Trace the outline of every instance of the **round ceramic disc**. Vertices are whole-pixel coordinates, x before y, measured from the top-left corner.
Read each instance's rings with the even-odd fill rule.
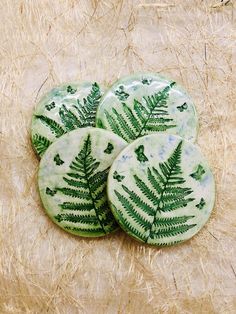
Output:
[[[181,242],[190,238],[198,232],[206,222],[213,208],[215,195],[214,179],[211,171],[205,159],[202,155],[197,146],[189,142],[178,136],[165,133],[161,133],[146,136],[138,139],[126,147],[118,156],[115,160],[110,170],[108,178],[108,198],[114,215],[121,226],[128,234],[140,241],[154,245],[169,245]]]
[[[198,123],[195,108],[193,102],[183,89],[174,82],[166,79],[156,74],[148,73],[146,74],[139,74],[126,77],[118,81],[104,94],[98,107],[96,118],[96,126],[102,128],[110,130],[122,137],[128,142],[131,142],[137,138],[149,134],[164,131],[172,134],[176,134],[191,141],[195,141],[197,134],[197,127]]]
[[[106,188],[107,177],[109,169],[113,161],[120,151],[126,146],[126,142],[118,136],[108,131],[94,128],[84,128],[75,130],[64,135],[49,147],[41,159],[38,176],[38,181],[40,194],[42,201],[47,213],[53,221],[65,230],[76,235],[91,237],[96,237],[105,235],[117,229],[117,225],[107,203]]]
[[[86,82],[82,83],[70,83],[56,87],[46,94],[40,101],[34,112],[32,120],[32,127],[31,134],[33,147],[39,156],[42,156],[51,143],[64,134],[72,130],[83,127],[95,126],[95,116],[97,107],[103,93],[100,87],[97,83]]]

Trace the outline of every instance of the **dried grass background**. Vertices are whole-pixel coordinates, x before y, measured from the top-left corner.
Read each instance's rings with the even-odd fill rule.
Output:
[[[169,0],[151,1],[139,0],[1,0],[0,9],[0,193],[1,218],[0,223],[0,313],[145,313],[236,313],[236,126],[235,9],[235,1]],[[66,234],[49,220],[41,205],[37,188],[37,177],[38,161],[31,147],[30,138],[30,126],[33,109],[40,97],[53,86],[65,81],[78,80],[94,80],[108,84],[125,74],[138,71],[150,71],[159,72],[181,83],[195,100],[200,120],[200,129],[198,141],[214,172],[217,184],[217,200],[210,220],[200,233],[191,240],[179,246],[159,249],[140,245],[121,232],[98,240],[88,240]]]

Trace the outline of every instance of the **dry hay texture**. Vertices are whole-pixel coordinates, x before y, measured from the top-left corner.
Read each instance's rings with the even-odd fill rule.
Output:
[[[0,145],[0,206],[1,210],[0,231],[0,313],[195,313],[236,313],[236,308],[236,171],[235,151],[236,147],[235,38],[236,5],[233,1],[169,0],[156,1],[134,0],[0,0]],[[204,229],[190,241],[175,247],[157,249],[139,244],[121,232],[96,240],[89,240],[69,235],[54,225],[44,213],[37,188],[37,177],[38,161],[31,147],[30,138],[30,126],[33,109],[38,100],[47,90],[60,83],[73,80],[96,80],[105,84],[109,84],[123,75],[139,71],[160,72],[182,84],[195,100],[200,120],[200,128],[198,142],[209,161],[217,181],[217,197],[213,214]]]

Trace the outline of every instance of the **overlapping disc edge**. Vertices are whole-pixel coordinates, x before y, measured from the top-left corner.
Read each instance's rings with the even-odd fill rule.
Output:
[[[164,246],[177,244],[190,239],[201,230],[209,218],[214,206],[215,198],[215,184],[214,177],[207,161],[198,146],[178,136],[165,133],[159,133],[142,137],[136,140],[124,148],[114,161],[110,169],[108,177],[107,190],[109,203],[114,216],[123,230],[131,236],[140,242],[158,246]],[[179,195],[176,195],[177,203],[173,202],[175,196],[173,191],[171,191],[172,197],[168,198],[173,205],[173,209],[168,209],[168,202],[162,204],[162,208],[159,212],[158,216],[159,220],[159,228],[156,240],[145,238],[146,227],[150,229],[155,221],[156,211],[154,215],[150,216],[150,211],[158,209],[158,205],[152,203],[148,194],[155,193],[159,198],[158,191],[161,185],[161,181],[165,174],[166,169],[170,166],[168,159],[180,144],[182,148],[180,159],[175,165],[179,170],[179,174],[173,177],[179,176],[179,182],[173,187],[177,187]],[[152,142],[150,151],[145,150],[145,143]],[[156,185],[156,189],[153,193],[153,187],[149,180],[149,175]],[[139,180],[138,189],[135,184]]]
[[[166,79],[162,76],[158,75],[154,73],[143,73],[145,74],[138,73],[139,77],[141,74],[144,78],[145,77],[152,75],[158,76],[163,79]],[[195,107],[193,106],[196,118],[196,126],[195,124],[196,130],[196,136],[197,138],[198,125],[198,121]],[[100,103],[99,101],[98,110],[101,103],[106,96],[107,93],[109,93],[110,89],[107,89],[106,91],[101,98]],[[119,84],[120,81],[122,82],[124,78],[120,80],[114,83],[110,88],[112,88],[115,84]],[[115,217],[117,220],[119,224],[119,220],[116,214],[113,209],[112,211]],[[115,162],[122,153],[122,151],[119,156],[117,156],[113,162]],[[109,188],[109,181],[108,179],[107,188]],[[158,135],[158,131],[156,134]],[[127,149],[128,145],[125,149]],[[135,77],[135,75],[132,76]],[[126,232],[128,231],[126,230],[125,230]],[[173,135],[175,135],[174,133]],[[97,118],[97,115],[96,116]],[[94,122],[95,124],[95,121]],[[213,203],[214,205],[214,202]],[[213,205],[212,206],[213,208]]]

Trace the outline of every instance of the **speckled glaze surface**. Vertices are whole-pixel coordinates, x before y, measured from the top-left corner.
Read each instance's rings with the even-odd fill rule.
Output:
[[[143,136],[127,146],[118,156],[115,160],[109,172],[107,189],[110,206],[114,215],[123,229],[131,236],[140,241],[153,245],[171,245],[187,240],[193,236],[201,229],[208,219],[213,208],[215,196],[215,189],[214,178],[207,162],[196,145],[178,136],[165,133]]]
[[[98,107],[96,118],[96,126],[110,130],[122,137],[127,141],[131,142],[137,138],[152,133],[161,132],[165,131],[172,134],[176,134],[189,140],[194,142],[197,136],[198,122],[195,107],[191,99],[185,91],[175,82],[167,79],[157,74],[151,73],[140,73],[125,77],[113,84],[109,90],[104,94]]]
[[[95,116],[97,107],[103,93],[103,91],[99,85],[95,82],[85,82],[79,83],[75,82],[58,86],[54,88],[46,94],[43,97],[38,104],[33,115],[32,122],[31,133],[32,143],[35,150],[39,156],[42,156],[48,147],[58,138],[64,134],[72,130],[83,127],[95,126]]]
[[[65,230],[76,235],[88,237],[93,237],[102,236],[111,232],[117,229],[117,225],[107,203],[106,189],[107,177],[109,169],[114,159],[127,144],[123,139],[108,131],[94,128],[81,128],[68,133],[64,135],[50,146],[41,159],[38,176],[38,182],[41,199],[48,215],[58,225]]]

